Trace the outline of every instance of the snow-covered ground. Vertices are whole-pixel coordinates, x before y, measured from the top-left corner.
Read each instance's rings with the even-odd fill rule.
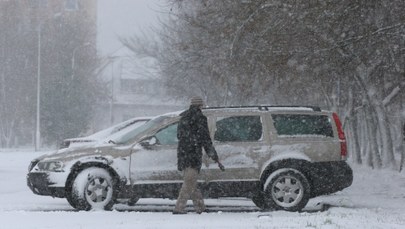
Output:
[[[148,199],[141,199],[136,206],[130,207],[123,204],[117,204],[112,211],[75,211],[65,199],[54,199],[33,194],[26,185],[25,179],[29,162],[43,153],[24,151],[0,150],[0,229],[29,228],[50,228],[54,229],[93,228],[101,229],[122,228],[206,228],[314,228],[355,228],[359,229],[368,228],[405,228],[405,174],[389,170],[374,170],[358,166],[352,166],[354,171],[354,182],[352,186],[333,195],[319,197],[310,201],[307,206],[306,211],[298,213],[280,211],[274,212],[262,212],[257,209],[250,200],[236,199],[206,200],[209,212],[199,215],[194,213],[190,205],[188,215],[172,215],[171,211],[174,206],[174,200]],[[326,206],[332,206],[320,210],[318,203],[322,203]]]

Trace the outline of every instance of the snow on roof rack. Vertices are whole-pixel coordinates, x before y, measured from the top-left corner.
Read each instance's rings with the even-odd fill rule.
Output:
[[[202,109],[216,109],[229,108],[233,109],[242,108],[257,108],[260,110],[268,111],[270,107],[271,108],[308,108],[313,110],[314,111],[321,111],[321,108],[316,106],[300,106],[282,105],[261,105],[251,106],[253,105],[246,106],[243,105],[239,106],[228,106],[210,107],[206,107]]]

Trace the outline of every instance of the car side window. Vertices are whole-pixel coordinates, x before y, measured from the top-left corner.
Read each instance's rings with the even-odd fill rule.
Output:
[[[255,116],[242,116],[220,117],[216,118],[216,130],[214,136],[214,140],[221,142],[239,142],[254,141],[258,141],[262,139],[262,129],[263,131],[261,119],[259,115]]]
[[[178,143],[177,134],[177,129],[178,123],[174,123],[158,131],[155,135],[156,139],[158,140],[158,144],[163,145],[174,145]]]

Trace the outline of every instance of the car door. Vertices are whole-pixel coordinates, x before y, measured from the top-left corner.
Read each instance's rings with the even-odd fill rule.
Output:
[[[206,169],[206,176],[207,182],[220,182],[249,181],[258,179],[259,169],[258,161],[265,156],[266,152],[268,152],[268,145],[265,141],[266,137],[265,136],[266,132],[263,126],[263,118],[260,113],[244,115],[227,114],[229,115],[217,115],[209,117],[214,124],[213,133],[213,142],[218,154],[220,162],[226,167],[225,171],[221,172],[217,166],[213,165]]]
[[[131,155],[130,175],[132,184],[152,184],[175,183],[182,183],[182,174],[177,169],[177,146],[178,142],[177,135],[177,127],[178,121],[164,126],[155,132],[154,134],[135,146]]]

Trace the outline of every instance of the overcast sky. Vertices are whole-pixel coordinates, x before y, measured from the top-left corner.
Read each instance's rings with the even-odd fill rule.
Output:
[[[102,55],[108,55],[119,49],[122,47],[117,38],[119,36],[128,37],[140,32],[140,30],[144,30],[152,25],[157,25],[159,14],[163,1],[161,0],[98,0],[98,44]]]

